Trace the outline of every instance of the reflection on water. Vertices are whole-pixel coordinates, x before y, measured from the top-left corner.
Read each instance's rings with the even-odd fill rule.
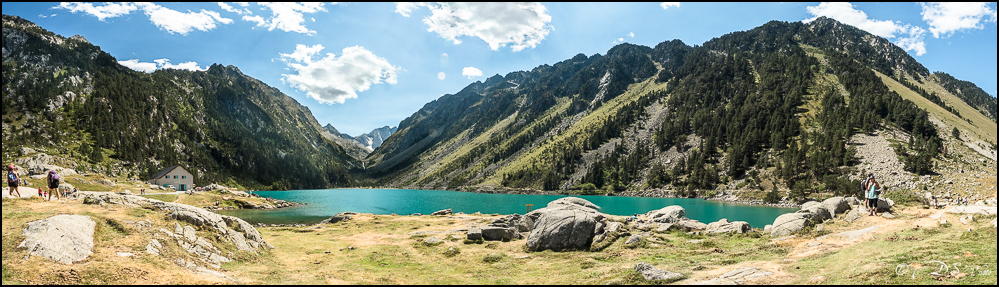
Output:
[[[303,206],[273,210],[245,210],[223,211],[219,213],[239,217],[251,223],[280,224],[309,224],[316,223],[338,213],[348,211],[361,213],[410,215],[414,213],[429,214],[439,210],[451,209],[456,213],[461,212],[469,214],[479,212],[486,214],[525,214],[528,209],[527,204],[533,204],[533,209],[543,208],[550,202],[566,196],[562,195],[531,195],[487,194],[447,191],[379,189],[334,189],[330,190],[264,191],[256,192],[259,196],[308,204]],[[686,209],[687,217],[706,223],[714,222],[724,218],[734,221],[745,221],[757,229],[771,223],[779,215],[796,211],[789,209],[707,201],[698,199],[682,199],[602,196],[577,196],[600,206],[603,213],[614,215],[625,215],[642,214],[671,205],[679,205]]]

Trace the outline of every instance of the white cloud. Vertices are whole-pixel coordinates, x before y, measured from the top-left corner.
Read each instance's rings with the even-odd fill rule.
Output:
[[[216,23],[229,24],[233,22],[233,19],[224,18],[217,12],[202,9],[200,12],[181,12],[150,3],[140,3],[136,5],[141,7],[144,12],[156,26],[170,33],[176,33],[184,35],[194,30],[205,31],[213,30],[216,26]]]
[[[802,21],[806,23],[813,21],[819,17],[825,16],[866,31],[872,34],[882,37],[890,39],[897,38],[896,45],[900,46],[907,51],[914,51],[919,57],[926,53],[925,43],[923,39],[926,30],[920,27],[887,20],[878,20],[870,19],[865,12],[854,8],[854,4],[843,2],[824,2],[816,6],[808,6],[805,10],[816,17]],[[901,34],[898,38],[895,34]]]
[[[446,78],[446,74],[443,72],[439,72],[437,77],[438,77],[439,80],[444,80]]]
[[[678,8],[682,4],[679,2],[662,2],[660,5],[664,10],[668,9],[672,7]]]
[[[910,36],[906,37],[900,37],[896,43],[900,47],[904,50],[909,51],[914,51],[918,57],[926,54],[926,49],[924,40],[923,40],[926,30],[920,27],[916,26],[909,26],[908,30],[906,33]]]
[[[476,68],[472,67],[464,67],[462,71],[462,75],[467,77],[470,79],[483,76],[483,72],[480,70]]]
[[[141,72],[151,73],[157,69],[157,65],[154,63],[140,62],[136,59],[129,60],[123,61],[118,61],[118,63],[133,70]]]
[[[803,21],[807,23],[816,19],[821,16],[825,16],[856,27],[876,35],[887,38],[893,38],[894,34],[902,29],[902,25],[889,20],[875,20],[869,19],[867,14],[860,10],[855,9],[853,4],[845,2],[824,2],[816,6],[810,6],[805,9],[816,17]]]
[[[140,62],[136,59],[132,59],[124,61],[118,61],[120,65],[127,67],[136,71],[150,73],[159,69],[175,69],[193,71],[204,71],[208,69],[199,67],[197,63],[192,61],[178,64],[171,64],[169,59],[157,59],[152,62],[154,63],[144,62]]]
[[[463,36],[477,37],[486,42],[493,51],[508,45],[514,51],[520,51],[526,48],[534,48],[547,36],[551,29],[551,16],[546,13],[546,7],[539,3],[513,3],[499,2],[477,3],[441,3],[425,3],[397,5],[396,12],[406,16],[417,7],[428,7],[431,11],[431,15],[423,19],[424,23],[428,25],[428,31],[436,33],[443,38],[450,40],[456,45],[463,42],[457,38]]]
[[[248,9],[239,9],[232,6],[226,3],[222,2],[218,2],[217,4],[224,10],[229,12],[236,13],[240,15],[247,14],[252,14],[252,12]],[[234,3],[241,6],[241,7],[245,7],[248,6],[248,3],[244,2],[242,3]]]
[[[304,63],[308,63],[312,62],[313,56],[325,48],[319,44],[314,45],[310,47],[302,44],[298,44],[295,51],[291,54],[286,54],[280,53],[281,58],[288,58],[297,62]]]
[[[447,53],[443,53],[440,58],[440,61],[441,65],[444,65],[448,63],[449,59],[449,55]]]
[[[362,92],[369,89],[371,85],[384,83],[397,84],[396,72],[402,68],[390,64],[386,59],[378,57],[371,52],[359,46],[348,47],[343,49],[340,58],[329,52],[325,58],[318,60],[313,60],[313,56],[324,48],[320,45],[315,45],[311,47],[303,45],[296,45],[296,51],[290,54],[280,54],[283,61],[298,74],[284,74],[282,80],[288,83],[293,87],[306,92],[308,97],[312,98],[324,104],[344,103],[346,99],[357,98],[356,92]]]
[[[632,32],[630,32],[628,36],[633,38],[634,36],[635,38],[635,34]]]
[[[82,12],[97,17],[100,21],[129,14],[137,10],[142,10],[156,26],[170,33],[178,33],[184,35],[194,30],[207,31],[215,29],[217,23],[230,24],[234,20],[222,17],[218,12],[203,9],[199,12],[181,12],[150,3],[106,3],[96,6],[92,3],[73,3],[63,2],[58,6],[52,8],[66,9],[73,13]]]
[[[983,22],[996,22],[996,11],[992,10],[985,2],[972,3],[968,2],[945,2],[943,3],[921,3],[923,20],[930,26],[929,30],[935,38],[948,37],[957,31],[975,29],[984,29]]]
[[[93,3],[83,2],[61,2],[59,6],[53,7],[54,8],[66,9],[73,13],[82,12],[96,17],[101,21],[105,21],[106,18],[113,18],[129,14],[139,8],[133,3],[105,3],[99,6],[95,6]]]
[[[327,3],[304,2],[306,3],[257,3],[265,7],[271,11],[271,15],[268,19],[258,16],[244,16],[242,19],[246,21],[256,22],[258,27],[265,27],[270,31],[277,29],[287,32],[296,32],[310,35],[314,35],[317,32],[309,29],[304,26],[304,13],[315,13],[321,11],[327,11],[322,7]]]
[[[396,4],[396,8],[395,12],[400,14],[404,16],[405,17],[409,17],[412,11],[416,9],[420,6],[424,6],[425,5],[421,3],[411,2],[397,2]]]

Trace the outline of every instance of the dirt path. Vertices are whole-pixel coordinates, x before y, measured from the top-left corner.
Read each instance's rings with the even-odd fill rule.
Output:
[[[38,197],[38,188],[28,187],[18,187],[18,191],[20,194],[20,198],[24,199],[25,198]],[[9,194],[9,187],[4,186],[2,193],[2,198],[12,198]],[[54,195],[52,200],[57,200]],[[47,192],[49,189],[42,189]],[[61,197],[61,199],[66,199],[66,197]]]

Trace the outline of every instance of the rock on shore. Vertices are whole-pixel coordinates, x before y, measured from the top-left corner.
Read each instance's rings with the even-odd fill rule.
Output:
[[[549,203],[547,207],[533,211],[524,216],[535,222],[535,223],[528,237],[527,246],[532,251],[550,250],[559,251],[572,249],[581,250],[588,250],[596,234],[598,224],[606,225],[607,217],[597,211],[601,208],[581,198],[567,197]]]

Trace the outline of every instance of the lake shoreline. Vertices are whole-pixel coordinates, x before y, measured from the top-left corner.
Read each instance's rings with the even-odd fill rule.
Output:
[[[757,200],[750,200],[726,198],[707,198],[703,197],[691,198],[674,196],[673,193],[665,190],[639,191],[626,191],[616,194],[594,194],[590,195],[582,194],[568,194],[551,191],[541,191],[530,189],[513,189],[503,188],[497,189],[493,188],[489,189],[476,188],[472,187],[463,187],[452,191],[488,194],[509,194],[532,195],[554,195],[577,196],[597,196],[620,197],[660,198],[679,199],[702,199],[706,201],[741,204],[755,206],[761,206],[779,208],[801,208],[801,205],[790,202],[783,202],[772,204]]]

